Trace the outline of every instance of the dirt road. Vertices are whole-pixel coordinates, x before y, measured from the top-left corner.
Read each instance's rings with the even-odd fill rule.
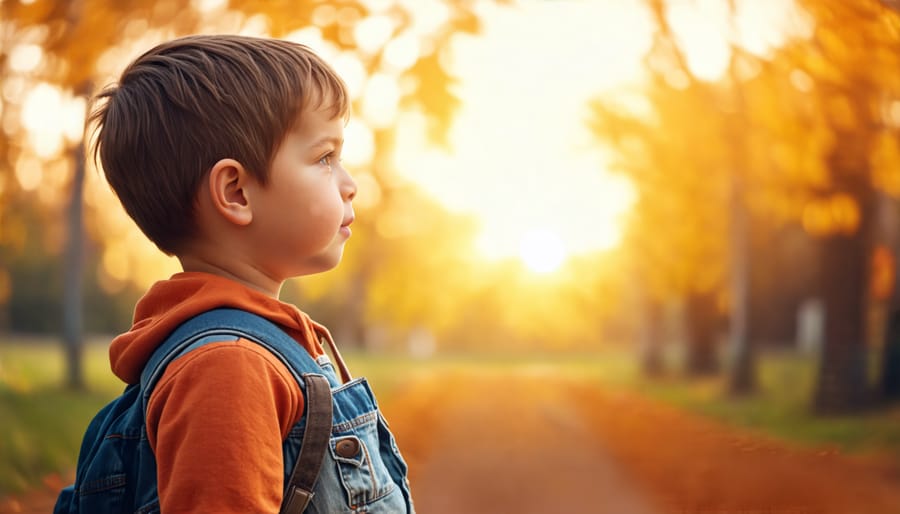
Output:
[[[824,449],[802,449],[693,416],[631,393],[605,389],[533,371],[508,373],[450,373],[412,378],[383,406],[410,465],[414,496],[419,514],[528,514],[532,513],[625,514],[900,514],[900,463],[877,459],[852,458]],[[48,513],[56,483],[50,483],[47,490],[0,501],[0,513]]]
[[[553,377],[527,373],[513,376],[450,376],[417,381],[391,404],[389,415],[412,466],[412,484],[418,508],[424,514],[467,513],[730,514],[900,514],[900,463],[877,459],[850,458],[825,449],[804,450],[690,415],[630,393],[606,390]]]
[[[404,396],[394,401],[388,414],[411,466],[411,479],[418,510],[425,514],[474,513],[572,513],[649,514],[660,512],[649,503],[647,494],[627,478],[592,432],[587,419],[579,413],[573,398],[551,381],[538,378],[457,376],[422,381],[412,384]]]

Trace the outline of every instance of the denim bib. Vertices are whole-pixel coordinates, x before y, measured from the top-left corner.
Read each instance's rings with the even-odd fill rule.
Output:
[[[407,475],[407,466],[402,457],[374,396],[365,378],[359,378],[340,385],[332,365],[325,355],[316,360],[323,374],[332,385],[333,407],[333,424],[331,438],[307,513],[321,514],[368,513],[414,513]],[[305,421],[305,416],[293,429],[284,443],[284,467],[285,477],[289,476],[299,452]]]

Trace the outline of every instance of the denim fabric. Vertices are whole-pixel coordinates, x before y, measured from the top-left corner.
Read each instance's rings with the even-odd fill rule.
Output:
[[[365,379],[357,379],[345,384],[340,384],[327,357],[314,361],[304,349],[275,325],[259,316],[235,309],[217,309],[202,314],[184,323],[158,348],[145,367],[140,384],[128,386],[123,394],[99,412],[86,431],[79,457],[75,484],[64,489],[57,500],[54,514],[83,513],[97,514],[114,513],[155,514],[160,512],[156,482],[156,462],[147,440],[145,421],[146,405],[154,386],[172,360],[204,344],[241,337],[266,347],[288,367],[303,391],[306,387],[301,377],[304,372],[324,375],[332,385],[334,419],[330,444],[307,512],[321,514],[414,512],[407,476],[407,468]],[[299,453],[305,420],[303,416],[283,444],[285,484]],[[347,438],[355,440],[356,455],[347,455],[346,449],[337,452],[338,445]]]
[[[333,401],[333,425],[330,443],[307,513],[322,514],[367,513],[414,513],[407,475],[407,467],[379,409],[374,395],[365,379],[359,378],[332,389]],[[289,474],[299,453],[305,417],[295,426],[284,444],[285,474]],[[332,365],[323,356],[318,362],[321,371],[334,386],[338,384]],[[347,439],[354,440],[358,449],[355,455],[342,455],[337,451],[338,444]]]
[[[147,439],[143,414],[140,410],[140,386],[130,384],[121,396],[102,409],[88,427],[80,451],[75,484],[64,489],[59,496],[54,510],[54,514],[81,513],[116,513],[155,514],[160,512],[156,487],[156,468],[155,459]]]

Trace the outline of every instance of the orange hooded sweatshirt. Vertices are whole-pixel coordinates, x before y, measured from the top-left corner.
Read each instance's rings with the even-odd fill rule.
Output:
[[[303,413],[303,397],[299,387],[288,369],[267,350],[247,340],[237,339],[208,344],[173,361],[157,384],[148,405],[147,426],[148,438],[156,456],[160,505],[162,514],[195,513],[278,513],[283,493],[282,442]],[[154,284],[136,306],[133,328],[113,340],[109,351],[112,371],[127,384],[138,383],[144,366],[157,346],[181,323],[202,312],[219,307],[233,307],[261,315],[279,325],[315,358],[324,353],[316,332],[329,337],[326,330],[297,308],[230,280],[206,273],[186,272]]]

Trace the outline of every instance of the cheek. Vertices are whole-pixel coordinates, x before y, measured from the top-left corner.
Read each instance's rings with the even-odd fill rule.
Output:
[[[322,224],[327,225],[336,224],[336,227],[339,227],[343,218],[343,205],[339,202],[337,202],[330,198],[325,197],[321,197],[311,201],[308,208],[310,219]]]

